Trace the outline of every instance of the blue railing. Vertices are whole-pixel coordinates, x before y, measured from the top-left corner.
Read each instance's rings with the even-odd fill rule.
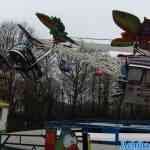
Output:
[[[88,121],[49,121],[47,127],[48,128],[56,128],[64,130],[62,129],[66,128],[76,128],[80,129],[80,132],[82,132],[82,138],[83,146],[83,150],[85,150],[87,149],[87,145],[88,135],[90,133],[107,133],[114,134],[115,136],[115,140],[113,141],[109,141],[105,140],[101,141],[97,141],[91,140],[92,143],[107,144],[121,145],[121,141],[119,139],[119,134],[122,133],[150,133],[150,125],[149,121],[141,122],[141,124],[138,124],[138,122],[135,122],[135,124],[131,124],[131,122],[125,122],[127,121],[122,122],[118,121],[116,124],[117,121],[107,122]],[[149,140],[148,142],[150,142]]]

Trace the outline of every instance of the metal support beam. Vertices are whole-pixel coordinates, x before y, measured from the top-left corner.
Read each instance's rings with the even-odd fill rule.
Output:
[[[82,149],[84,150],[88,150],[88,133],[84,131],[82,133],[83,140],[82,145]]]

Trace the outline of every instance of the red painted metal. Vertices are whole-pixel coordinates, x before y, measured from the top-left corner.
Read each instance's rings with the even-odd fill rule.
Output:
[[[55,146],[57,138],[57,134],[55,129],[50,129],[48,130],[47,131],[45,141],[45,150],[55,150]]]

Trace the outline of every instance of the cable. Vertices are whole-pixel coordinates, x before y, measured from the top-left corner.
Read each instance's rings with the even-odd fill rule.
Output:
[[[85,39],[89,40],[87,39],[92,40],[97,40],[106,41],[104,40],[109,41],[113,40],[112,39],[106,38],[98,38],[86,37],[78,37],[72,36],[72,38],[75,38],[83,40],[81,39],[85,40],[83,39],[87,40]]]

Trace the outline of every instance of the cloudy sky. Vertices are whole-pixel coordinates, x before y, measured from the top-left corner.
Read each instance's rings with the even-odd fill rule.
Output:
[[[82,37],[105,38],[112,38],[119,35],[120,30],[114,23],[112,19],[112,10],[115,9],[126,11],[135,14],[140,17],[142,22],[144,16],[150,17],[150,0],[1,0],[0,7],[0,22],[10,20],[22,22],[22,21],[27,22],[36,29],[36,33],[43,38],[48,38],[48,31],[46,27],[40,23],[40,21],[36,18],[35,13],[40,12],[47,14],[51,16],[56,16],[60,17],[66,26],[66,31],[72,36]]]

